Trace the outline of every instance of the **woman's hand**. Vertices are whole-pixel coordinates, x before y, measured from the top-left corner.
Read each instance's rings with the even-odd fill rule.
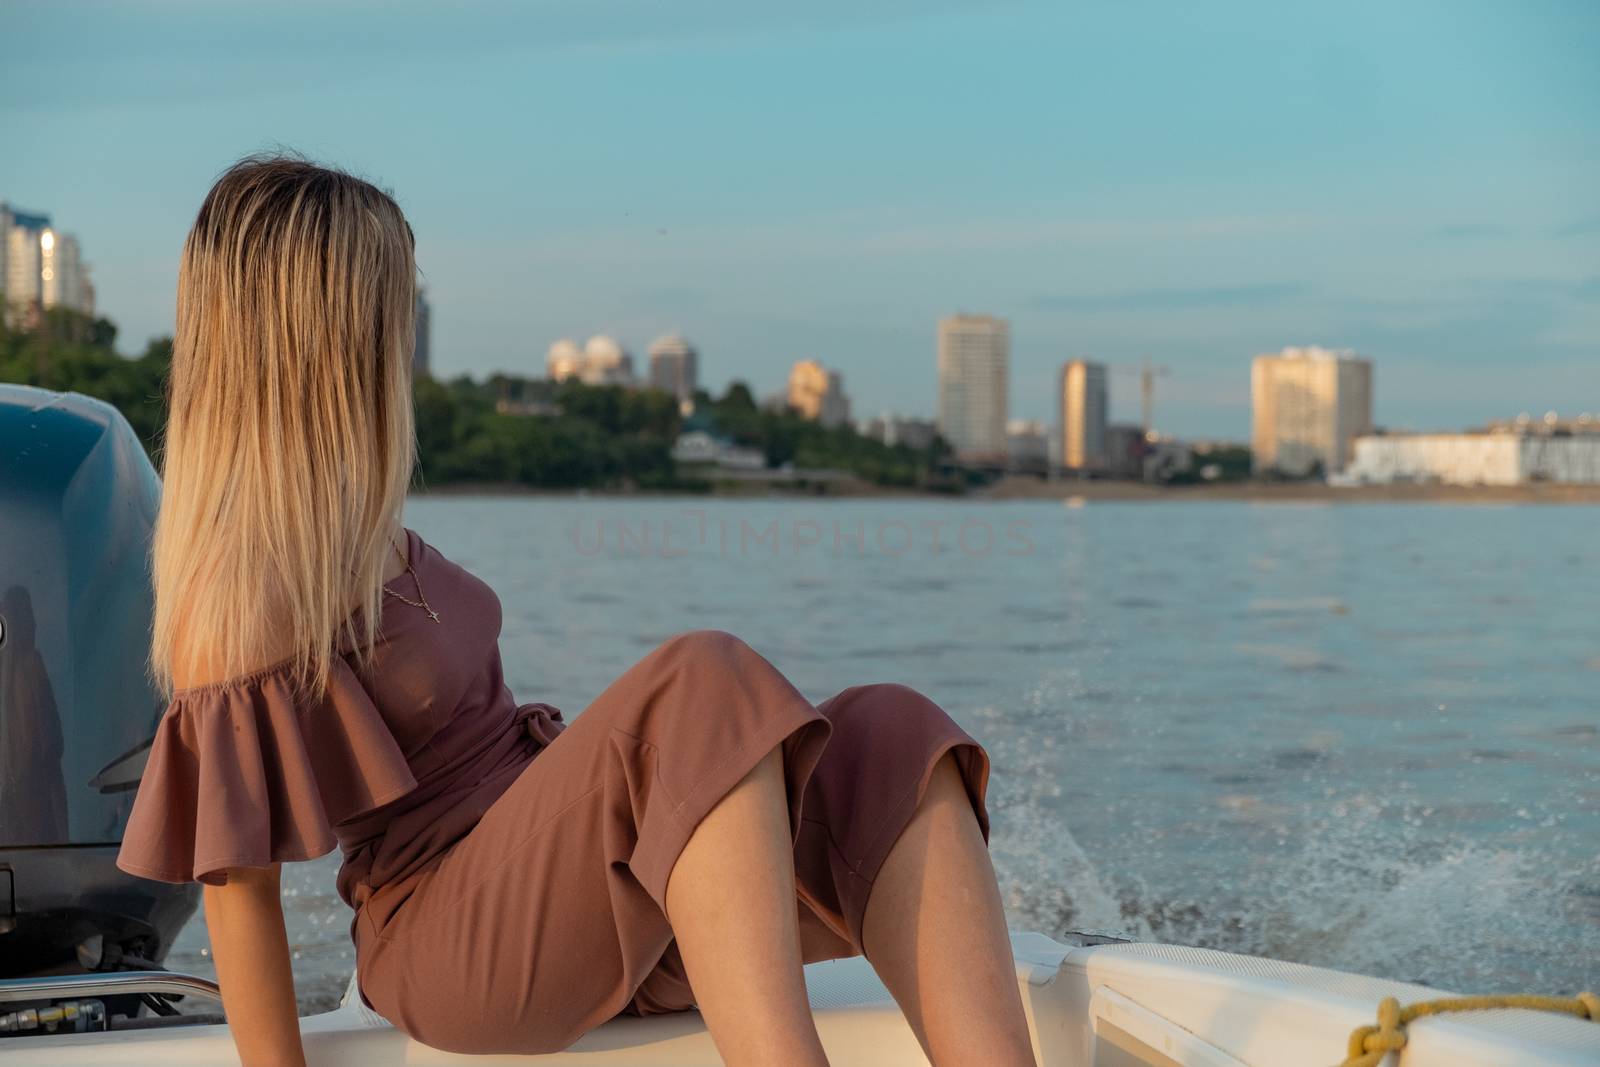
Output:
[[[204,887],[204,910],[227,1019],[244,1067],[302,1067],[305,1063],[280,895],[280,868],[276,865],[268,868],[228,868],[226,885]]]

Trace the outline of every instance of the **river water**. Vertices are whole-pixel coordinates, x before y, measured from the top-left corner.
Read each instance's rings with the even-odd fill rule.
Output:
[[[848,684],[896,680],[924,690],[985,742],[994,760],[992,848],[1013,928],[1084,929],[1221,948],[1429,983],[1464,992],[1593,988],[1600,978],[1600,515],[1594,507],[1201,503],[992,503],[956,500],[750,500],[428,497],[410,502],[406,522],[501,594],[508,681],[519,701],[547,700],[573,716],[629,664],[674,631],[711,627],[737,632],[818,701]],[[328,1006],[353,968],[346,910],[333,891],[337,856],[285,870],[286,910],[303,1010]],[[169,958],[178,969],[211,970],[198,916]]]

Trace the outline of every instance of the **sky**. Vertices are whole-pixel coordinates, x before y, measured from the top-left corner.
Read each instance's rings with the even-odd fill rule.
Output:
[[[1250,357],[1291,344],[1352,348],[1375,361],[1377,423],[1393,428],[1452,429],[1522,412],[1600,410],[1600,3],[1591,0],[1011,3],[808,0],[804,5],[641,0],[505,3],[0,2],[8,42],[0,69],[0,197],[77,235],[124,352],[172,329],[176,265],[184,234],[210,182],[239,155],[289,147],[391,189],[410,219],[433,308],[435,374],[540,373],[551,341],[607,331],[643,359],[654,336],[680,330],[699,348],[704,385],[744,379],[762,396],[779,390],[793,361],[813,357],[841,370],[857,414],[934,411],[936,320],[956,311],[998,314],[1012,323],[1011,415],[1054,422],[1056,373],[1069,357],[1112,363],[1112,416],[1137,421],[1137,363],[1159,363],[1156,427],[1192,437],[1248,438]]]

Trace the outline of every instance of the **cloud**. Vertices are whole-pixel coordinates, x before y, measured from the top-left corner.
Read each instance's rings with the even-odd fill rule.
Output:
[[[1306,284],[1297,282],[1230,286],[1137,289],[1097,294],[1052,294],[1035,297],[1030,304],[1035,310],[1089,312],[1140,310],[1170,310],[1248,307],[1282,303],[1307,294],[1310,290]]]

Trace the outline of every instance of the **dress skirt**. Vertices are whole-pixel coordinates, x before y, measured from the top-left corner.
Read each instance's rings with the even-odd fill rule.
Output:
[[[982,748],[939,707],[910,688],[888,684],[853,687],[814,707],[766,660],[729,634],[703,630],[673,638],[636,664],[533,758],[469,833],[419,876],[380,891],[356,920],[359,987],[367,1003],[402,1030],[431,1047],[460,1052],[535,1053],[559,1050],[619,1013],[645,1014],[689,1009],[695,1004],[665,913],[665,890],[675,861],[701,819],[772,750],[781,750],[787,786],[803,956],[809,962],[862,953],[862,922],[876,873],[916,810],[939,758],[952,753],[985,837],[988,758]]]

